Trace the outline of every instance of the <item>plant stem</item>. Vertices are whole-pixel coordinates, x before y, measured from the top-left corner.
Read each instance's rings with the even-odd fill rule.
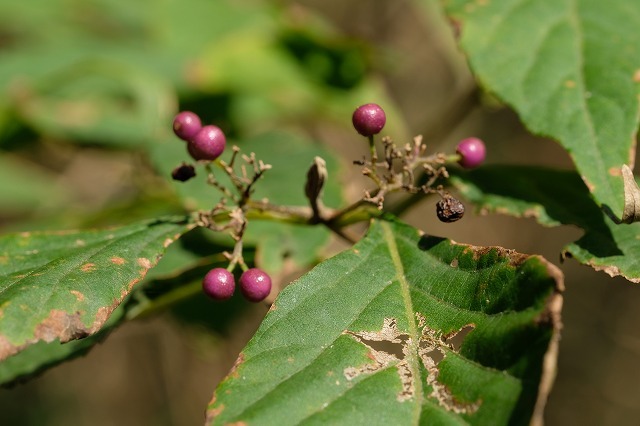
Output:
[[[202,284],[199,280],[179,287],[152,301],[146,301],[134,306],[133,308],[126,313],[127,320],[140,319],[148,317],[156,313],[163,311],[168,307],[172,306],[177,303],[190,297],[199,294],[202,290]]]

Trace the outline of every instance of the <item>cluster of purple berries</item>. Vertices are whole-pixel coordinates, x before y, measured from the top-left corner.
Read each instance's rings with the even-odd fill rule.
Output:
[[[355,129],[359,134],[370,139],[370,143],[373,144],[373,136],[377,134],[382,130],[386,123],[386,116],[384,110],[378,105],[374,103],[359,106],[354,112],[352,118],[352,122]],[[459,142],[456,148],[457,160],[458,164],[464,168],[471,169],[479,166],[484,162],[486,155],[486,149],[483,141],[474,137],[470,137]],[[441,199],[436,205],[436,211],[438,219],[444,222],[455,222],[463,217],[465,209],[463,204],[457,199],[448,194],[440,191]]]
[[[195,113],[188,111],[183,111],[176,116],[173,122],[173,129],[175,134],[181,139],[187,142],[187,149],[192,158],[196,160],[216,160],[223,152],[226,145],[226,137],[220,128],[214,125],[202,125],[200,117]]]
[[[258,268],[250,268],[243,272],[240,278],[240,288],[243,295],[246,299],[252,302],[259,302],[265,299],[271,291],[272,284],[270,276],[265,272]],[[235,289],[235,279],[232,273],[226,269],[222,268],[214,268],[205,275],[202,285],[204,293],[215,300],[227,300],[233,296]]]
[[[212,161],[218,158],[223,152],[226,146],[226,137],[220,128],[214,125],[203,125],[199,116],[191,111],[181,111],[173,120],[173,131],[179,138],[187,142],[187,151],[193,159]],[[227,300],[234,294],[236,285],[234,276],[229,270],[222,268],[214,268],[205,275],[202,283],[203,293],[215,300]],[[260,268],[251,268],[244,271],[240,278],[240,288],[244,297],[251,302],[259,302],[265,299],[271,291],[272,283],[270,276]],[[195,170],[192,165],[184,163],[172,171],[173,180],[185,181],[195,176]]]
[[[352,118],[352,122],[355,129],[358,133],[366,137],[370,137],[376,135],[382,130],[386,123],[386,116],[384,110],[378,105],[374,103],[370,103],[358,107],[354,112]],[[458,163],[464,168],[476,168],[484,162],[486,155],[486,150],[484,142],[480,139],[474,137],[470,137],[459,142],[456,151],[459,156]]]

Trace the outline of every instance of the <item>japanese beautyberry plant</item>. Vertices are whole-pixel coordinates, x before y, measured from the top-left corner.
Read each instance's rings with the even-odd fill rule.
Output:
[[[205,424],[383,424],[387,425],[450,424],[497,425],[541,423],[556,371],[564,287],[561,269],[542,257],[496,246],[477,246],[453,241],[406,224],[400,215],[423,199],[420,214],[454,227],[478,211],[533,217],[545,225],[575,224],[585,235],[563,249],[562,256],[638,283],[640,275],[636,254],[640,254],[640,192],[632,172],[639,113],[640,47],[637,31],[640,15],[624,0],[574,7],[503,0],[484,2],[452,0],[442,4],[479,83],[513,108],[531,131],[557,139],[571,155],[578,172],[492,164],[492,140],[467,134],[453,149],[433,149],[438,143],[420,135],[408,138],[391,134],[394,109],[375,99],[360,99],[339,120],[351,125],[349,142],[362,148],[349,165],[366,182],[354,198],[341,195],[337,166],[329,151],[285,133],[238,137],[227,122],[210,123],[204,114],[184,110],[163,123],[167,143],[150,144],[151,162],[163,175],[181,205],[170,214],[109,228],[68,231],[22,231],[0,236],[0,382],[10,385],[87,351],[118,325],[170,308],[196,293],[205,295],[211,310],[236,302],[269,308],[262,322],[223,381],[211,384],[212,398],[206,408]],[[271,105],[285,96],[255,100],[242,91],[246,105]],[[197,250],[184,251],[157,264],[165,254],[196,240]],[[348,247],[326,256],[331,237]],[[292,282],[285,279],[293,266],[308,271]],[[529,16],[537,16],[534,29]]]

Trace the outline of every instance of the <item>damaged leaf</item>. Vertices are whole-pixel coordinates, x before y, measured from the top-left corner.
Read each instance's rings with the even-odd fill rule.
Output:
[[[402,223],[374,221],[366,237],[352,248],[324,262],[284,290],[224,381],[219,385],[207,410],[207,424],[419,424],[467,424],[488,425],[527,423],[533,418],[539,419],[553,378],[562,300],[562,276],[558,269],[539,256],[528,256],[497,247],[475,247],[424,235]]]
[[[121,304],[113,313],[97,333],[82,339],[61,343],[56,340],[48,343],[42,340],[27,347],[18,353],[0,362],[0,386],[7,387],[27,380],[58,364],[86,354],[98,343],[103,341],[114,328],[121,323],[124,318],[124,309]]]
[[[103,230],[56,232],[24,232],[0,237],[0,362],[39,341],[50,342],[57,340],[65,342],[95,334],[132,289],[157,262],[167,247],[181,235],[193,226],[182,217],[142,222],[117,228]]]
[[[640,266],[637,261],[640,256],[640,223],[624,224],[617,224],[592,201],[588,190],[575,172],[534,167],[512,166],[488,166],[468,172],[456,170],[450,182],[468,199],[477,205],[481,212],[506,214],[518,217],[533,217],[543,225],[554,226],[565,224],[577,225],[586,232],[579,240],[567,245],[564,249],[564,254],[572,256],[581,263],[605,272],[611,276],[622,276],[633,282],[640,282]]]
[[[532,132],[555,139],[569,152],[582,178],[599,205],[608,207],[617,219],[623,216],[624,197],[623,180],[619,170],[624,163],[633,166],[640,111],[638,75],[640,68],[640,17],[636,4],[625,0],[596,1],[590,0],[557,1],[497,0],[485,1],[467,0],[442,0],[446,12],[460,31],[460,43],[476,76],[483,85],[515,109],[524,123]]]

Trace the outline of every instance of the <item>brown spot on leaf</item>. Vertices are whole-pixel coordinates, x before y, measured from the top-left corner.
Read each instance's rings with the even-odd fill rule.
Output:
[[[618,167],[610,167],[608,171],[609,175],[617,177],[622,175],[621,169]]]
[[[564,84],[566,88],[575,88],[576,86],[576,82],[572,80],[566,80]]]
[[[111,263],[118,265],[122,265],[126,263],[126,261],[124,258],[116,256],[115,256],[110,259]]]
[[[150,269],[152,266],[152,264],[150,260],[146,258],[138,258],[137,261],[138,265],[146,269]]]
[[[210,423],[218,416],[223,412],[225,407],[224,404],[221,404],[217,407],[211,408],[207,410],[206,415],[206,419],[205,424],[209,424]],[[215,402],[216,398],[214,394],[214,398],[211,401],[209,406],[212,406]]]
[[[97,266],[93,263],[87,263],[81,266],[81,270],[86,273],[89,273],[95,271],[96,267]]]
[[[236,360],[229,373],[226,377],[238,378],[238,369],[243,362],[245,358],[244,353],[241,352]],[[224,404],[221,404],[217,407],[208,409],[206,413],[206,424],[208,424],[225,409]],[[212,407],[216,404],[217,396],[215,392],[211,400],[207,406]],[[227,388],[226,395],[230,393]]]
[[[238,371],[239,367],[244,363],[245,358],[244,353],[241,352],[230,370],[228,376],[229,377],[237,378],[239,376]]]
[[[83,294],[80,292],[76,290],[70,290],[70,293],[75,296],[78,302],[82,302],[84,299],[85,298]]]
[[[457,242],[453,240],[449,240],[451,244],[464,247],[463,254],[471,254],[474,261],[477,261],[483,257],[495,252],[497,258],[506,258],[510,266],[516,267],[520,265],[532,256],[523,254],[511,249],[506,249],[499,246],[475,246]]]
[[[9,259],[10,258],[6,255],[2,255],[1,257],[0,255],[0,264],[6,265],[8,263]]]
[[[58,338],[62,343],[75,339],[85,337],[89,334],[89,330],[85,327],[80,318],[80,311],[72,314],[59,310],[54,309],[50,311],[49,316],[36,326],[34,334],[35,341],[42,340],[46,342],[51,342]]]
[[[100,307],[97,312],[91,329],[91,334],[92,334],[98,331],[106,321],[111,314],[120,304],[121,300],[115,302],[110,306],[104,307]]]
[[[640,69],[636,69],[633,75],[633,81],[637,83],[640,83]]]
[[[4,336],[0,334],[0,361],[1,361],[15,354],[22,349],[21,347],[14,345]]]

